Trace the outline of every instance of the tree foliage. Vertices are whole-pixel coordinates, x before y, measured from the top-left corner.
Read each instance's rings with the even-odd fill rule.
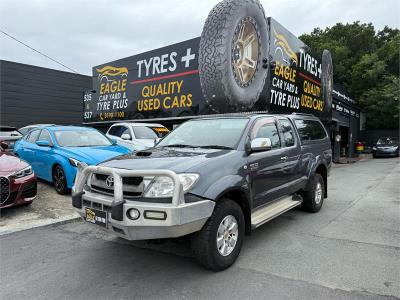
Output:
[[[399,77],[400,67],[399,61],[400,51],[400,30],[386,27],[377,32],[372,24],[360,24],[360,21],[349,24],[338,23],[325,29],[316,28],[309,34],[304,34],[299,38],[308,45],[316,56],[326,49],[331,50],[334,66],[334,81],[342,84],[358,102],[362,109],[367,115],[367,128],[399,128],[399,105],[400,81]]]

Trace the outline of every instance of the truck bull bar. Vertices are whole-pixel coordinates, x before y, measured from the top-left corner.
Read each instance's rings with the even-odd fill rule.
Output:
[[[84,216],[83,206],[84,200],[102,204],[106,204],[111,207],[109,222],[110,224],[109,229],[113,229],[114,233],[126,239],[132,240],[176,237],[191,233],[200,230],[212,213],[215,202],[207,199],[190,203],[185,203],[184,196],[183,187],[179,177],[176,173],[170,170],[132,170],[122,169],[100,166],[86,166],[79,165],[75,183],[72,192],[72,204],[77,210],[83,219]],[[171,178],[174,185],[171,203],[152,203],[140,201],[136,201],[133,199],[124,199],[123,190],[123,177],[150,177],[163,176]],[[113,194],[108,196],[91,191],[91,189],[85,189],[85,185],[90,182],[92,173],[113,176],[113,183],[114,187]],[[147,219],[143,217],[145,210],[153,211],[154,210],[165,212],[166,220],[161,220]],[[138,220],[129,219],[125,214],[132,207],[140,211],[142,217]]]

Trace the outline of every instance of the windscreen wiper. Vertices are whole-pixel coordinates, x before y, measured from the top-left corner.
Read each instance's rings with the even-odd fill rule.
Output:
[[[220,149],[229,150],[233,150],[233,148],[231,147],[220,145],[206,145],[202,146],[196,146],[196,148],[212,149]]]

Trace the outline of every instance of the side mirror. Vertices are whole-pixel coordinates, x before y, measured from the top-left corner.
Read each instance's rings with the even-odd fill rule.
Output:
[[[38,146],[45,147],[49,147],[53,146],[48,142],[50,141],[44,140],[40,140],[36,141],[36,143]]]
[[[4,151],[7,150],[9,146],[8,145],[8,144],[3,141],[0,142],[0,147],[3,149],[0,149]]]
[[[271,150],[272,148],[272,144],[270,139],[268,138],[256,138],[251,141],[251,145],[250,148],[251,152],[264,151]]]
[[[126,134],[122,134],[121,137],[121,139],[126,140],[131,140],[131,136],[130,135],[125,133]]]

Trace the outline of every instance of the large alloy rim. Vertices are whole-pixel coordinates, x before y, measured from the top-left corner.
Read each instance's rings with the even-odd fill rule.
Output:
[[[57,191],[60,191],[64,189],[64,185],[65,177],[63,172],[61,168],[59,167],[57,167],[54,176],[55,186]]]
[[[235,217],[231,215],[227,215],[221,222],[218,229],[216,239],[218,252],[223,256],[227,256],[232,253],[236,245],[238,238],[238,223]]]
[[[243,87],[248,86],[253,79],[256,72],[259,58],[259,53],[260,43],[255,20],[249,17],[246,17],[239,23],[236,29],[233,41],[232,54],[232,63],[235,79],[238,84]]]
[[[320,203],[322,199],[322,186],[320,182],[318,182],[315,189],[315,202],[317,205],[320,204]]]

